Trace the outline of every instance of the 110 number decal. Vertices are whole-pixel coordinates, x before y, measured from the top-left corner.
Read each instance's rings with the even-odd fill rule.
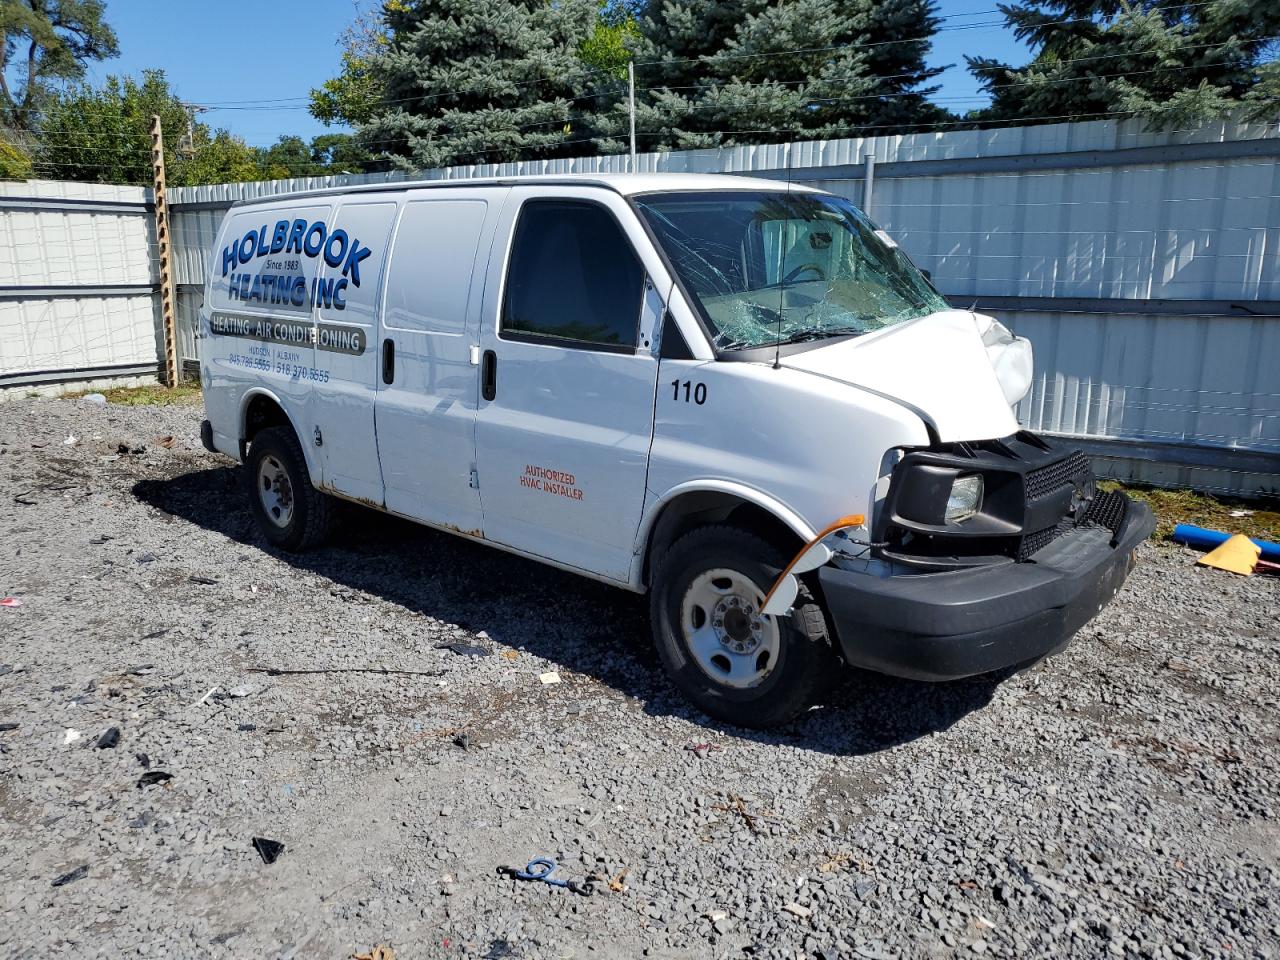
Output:
[[[681,400],[681,391],[683,387],[683,399],[686,403],[691,401],[701,406],[706,402],[707,394],[706,384],[700,382],[693,385],[689,380],[681,381],[677,379],[671,382],[673,389],[673,399],[677,401]]]

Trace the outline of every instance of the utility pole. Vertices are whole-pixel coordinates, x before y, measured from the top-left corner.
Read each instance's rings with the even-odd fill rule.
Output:
[[[165,182],[164,147],[161,119],[159,115],[153,115],[151,129],[151,156],[153,171],[153,182],[156,238],[158,253],[165,356],[165,381],[169,387],[177,386],[178,381],[178,366],[176,342],[176,303],[171,260],[172,256],[171,234]]]
[[[185,140],[180,141],[177,147],[177,152],[185,156],[194,156],[196,150],[194,140],[194,119],[196,114],[206,112],[208,108],[195,103],[180,102],[186,112],[187,124]]]
[[[872,209],[875,168],[875,155],[872,151],[864,154],[865,171],[864,176],[862,210],[868,218],[872,217]]]
[[[637,161],[636,136],[635,80],[634,61],[628,61],[629,101],[630,143],[630,172],[635,173]]]

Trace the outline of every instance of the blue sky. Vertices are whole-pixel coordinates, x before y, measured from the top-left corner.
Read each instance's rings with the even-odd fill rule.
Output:
[[[326,130],[305,110],[307,92],[338,72],[340,55],[337,38],[356,12],[350,0],[228,0],[219,3],[191,0],[107,0],[107,18],[119,35],[120,57],[91,67],[90,78],[96,84],[110,74],[137,74],[150,67],[164,68],[177,94],[187,101],[216,107],[202,117],[214,127],[225,127],[254,145],[268,145],[287,132],[309,138]],[[930,65],[954,65],[940,77],[939,102],[958,112],[984,104],[976,83],[964,68],[964,54],[982,54],[1021,63],[1027,58],[1026,50],[1005,30],[993,0],[942,0],[940,14],[947,18],[934,40]],[[230,102],[266,99],[285,101],[271,106]]]

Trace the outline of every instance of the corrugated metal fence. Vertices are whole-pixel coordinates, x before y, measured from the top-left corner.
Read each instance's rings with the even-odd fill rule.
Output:
[[[153,232],[146,191],[141,188],[58,182],[0,183],[0,388],[99,378],[156,375],[160,324],[158,306],[153,297],[155,277]]]
[[[730,172],[814,184],[863,204],[870,192],[870,211],[958,306],[978,305],[1036,343],[1036,381],[1018,415],[1031,429],[1080,437],[1120,476],[1234,492],[1280,493],[1280,129],[1224,121],[1191,130],[1149,134],[1135,121],[1092,122],[640,155],[640,172]],[[196,358],[193,324],[208,259],[221,215],[235,200],[308,188],[406,179],[401,175],[372,175],[172,189],[182,357]],[[624,172],[629,158],[619,156],[450,168],[423,172],[422,179],[586,172]],[[0,354],[0,377],[8,367],[6,354]]]

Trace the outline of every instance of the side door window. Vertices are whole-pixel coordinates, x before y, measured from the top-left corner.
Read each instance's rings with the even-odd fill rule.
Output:
[[[501,318],[502,339],[632,354],[636,347],[645,272],[612,215],[603,207],[585,201],[531,200],[524,205],[514,235]]]

